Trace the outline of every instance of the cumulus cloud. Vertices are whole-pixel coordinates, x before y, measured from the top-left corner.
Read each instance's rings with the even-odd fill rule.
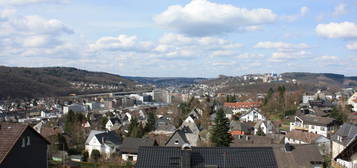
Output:
[[[58,53],[62,53],[57,56],[64,55],[64,53],[69,51],[63,49],[68,49],[71,44],[62,40],[63,35],[69,35],[75,32],[70,28],[60,21],[55,19],[47,19],[40,16],[35,15],[31,15],[27,16],[18,15],[14,9],[5,9],[0,12],[0,56],[9,56],[13,55],[20,56],[31,56],[48,55],[52,57]]]
[[[357,50],[357,42],[353,42],[346,45],[346,47],[347,49],[352,50]]]
[[[71,0],[0,0],[0,5],[26,5],[30,4],[45,3],[66,3],[70,1]]]
[[[146,51],[151,49],[152,48],[152,44],[149,42],[142,41],[138,41],[136,36],[120,35],[116,37],[103,37],[97,40],[94,44],[90,44],[89,47],[91,49],[95,51],[102,50],[119,50],[138,51]]]
[[[251,9],[241,8],[231,5],[227,4],[220,4],[211,2],[207,0],[193,0],[184,6],[177,5],[171,6],[166,10],[160,14],[154,17],[154,21],[158,24],[164,27],[187,35],[194,36],[206,36],[242,30],[248,26],[255,26],[274,22],[278,16],[269,9],[259,8],[255,9]],[[250,27],[250,30],[254,30],[254,27]]]
[[[356,38],[357,36],[357,26],[355,23],[351,22],[343,22],[339,23],[331,22],[333,23],[323,24],[318,24],[316,27],[316,32],[321,36],[329,38]]]
[[[298,14],[290,15],[281,16],[282,19],[289,22],[292,22],[298,19],[298,18],[306,16],[309,12],[310,10],[308,7],[304,6],[302,7],[301,7],[299,12]]]
[[[285,62],[289,60],[296,59],[300,59],[308,57],[308,56],[312,54],[308,51],[302,50],[298,51],[294,51],[284,52],[280,51],[276,52],[273,53],[271,59],[270,57],[269,61],[274,62]]]
[[[265,42],[259,42],[253,47],[256,48],[273,49],[305,49],[310,47],[307,44],[303,43],[296,44],[281,42],[263,41]]]
[[[343,15],[347,13],[347,8],[345,4],[338,4],[334,9],[333,13],[331,14],[336,17],[339,16]]]

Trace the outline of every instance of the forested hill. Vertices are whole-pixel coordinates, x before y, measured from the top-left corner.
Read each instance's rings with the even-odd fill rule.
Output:
[[[105,86],[110,86],[114,86],[116,91],[128,90],[135,86],[135,82],[117,75],[100,72],[92,72],[75,68],[61,67],[30,68],[16,67],[10,67],[0,66],[0,99],[11,98],[51,96],[64,96],[73,93],[77,94],[80,93],[88,93],[98,91],[109,91]],[[95,85],[94,89],[89,89],[88,84]],[[76,86],[72,83],[77,83],[77,86]]]

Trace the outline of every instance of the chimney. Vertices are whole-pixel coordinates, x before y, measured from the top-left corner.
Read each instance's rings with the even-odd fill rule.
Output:
[[[183,144],[182,148],[181,149],[181,168],[190,168],[191,166],[191,155],[192,149],[190,144]]]

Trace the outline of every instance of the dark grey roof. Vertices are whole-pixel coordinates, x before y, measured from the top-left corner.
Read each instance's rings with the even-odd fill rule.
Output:
[[[121,124],[121,122],[119,118],[115,117],[116,118],[110,118],[111,123],[114,124]]]
[[[334,158],[335,160],[340,158],[341,159],[348,161],[351,161],[351,157],[355,154],[357,153],[357,134],[353,139],[341,153],[335,158]]]
[[[357,126],[349,123],[344,123],[331,138],[332,140],[341,144],[345,146],[357,135]],[[338,136],[342,137],[342,141],[340,141],[338,140]]]
[[[213,166],[232,168],[242,167],[247,168],[274,168],[278,167],[274,154],[272,147],[246,147],[242,148],[216,147],[192,147],[191,155],[186,155],[187,153],[182,150],[178,147],[140,147],[138,155],[137,168],[158,168],[163,167],[180,168],[182,164],[181,160],[191,160],[190,163],[190,167],[193,168]],[[187,159],[187,156],[191,157]]]
[[[185,134],[185,131],[183,130],[176,130],[168,140],[165,145],[166,146],[174,146],[178,147],[181,146],[186,143],[189,144],[189,142]],[[177,141],[179,143],[174,143]]]
[[[114,131],[108,131],[106,132],[100,133],[95,135],[95,136],[98,140],[99,141],[101,142],[99,143],[103,143],[103,140],[105,144],[117,146],[121,144],[121,137],[117,135]]]
[[[147,138],[136,138],[128,137],[124,139],[123,143],[120,147],[120,151],[124,153],[137,153],[140,146],[154,146],[155,142],[155,141],[152,140]]]

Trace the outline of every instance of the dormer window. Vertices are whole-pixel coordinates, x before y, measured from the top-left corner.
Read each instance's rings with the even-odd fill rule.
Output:
[[[179,144],[179,140],[177,138],[174,143],[174,144],[178,145],[176,144]]]

